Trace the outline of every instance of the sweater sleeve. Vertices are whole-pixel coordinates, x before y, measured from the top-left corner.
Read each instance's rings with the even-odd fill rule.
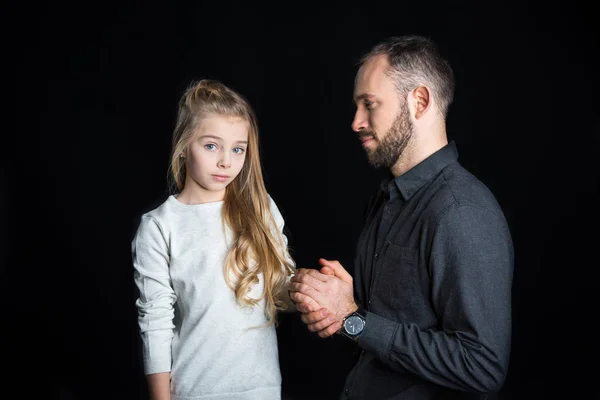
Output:
[[[173,336],[174,322],[173,324],[174,310],[173,306],[177,298],[171,284],[169,272],[169,256],[168,243],[158,222],[151,216],[143,215],[132,243],[132,253],[135,283],[139,291],[139,298],[135,301],[138,312],[138,322],[142,339],[144,368],[146,375],[163,372],[170,372],[171,366],[171,344]]]
[[[285,233],[285,221],[278,207],[272,198],[270,198],[271,211],[277,227],[276,233],[281,236],[283,241],[284,251],[286,255],[287,260],[295,267],[295,262],[291,256],[289,252],[287,235]]]
[[[513,248],[507,224],[500,213],[476,207],[463,206],[450,208],[442,217],[434,234],[429,268],[432,281],[432,300],[440,322],[439,329],[420,330],[414,323],[392,321],[369,312],[364,333],[359,340],[359,345],[399,371],[409,371],[437,384],[460,390],[483,392],[496,391],[502,386],[506,376],[509,359],[511,336],[511,289],[513,270]]]
[[[270,198],[270,205],[272,214],[276,224],[277,229],[275,233],[281,236],[283,243],[284,251],[287,259],[295,270],[296,265],[294,260],[290,254],[288,246],[288,239],[285,233],[285,221],[278,207],[272,198]],[[295,310],[295,306],[289,297],[289,293],[286,289],[283,294],[283,300],[287,303],[289,311]],[[286,271],[283,272],[287,274],[286,279],[285,286],[287,289],[290,280],[293,275],[292,274],[288,275]]]

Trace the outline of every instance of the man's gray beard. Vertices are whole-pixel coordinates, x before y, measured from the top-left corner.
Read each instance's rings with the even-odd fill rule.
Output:
[[[413,127],[407,106],[403,106],[396,117],[392,125],[376,149],[368,153],[368,161],[373,167],[390,169],[398,160],[407,146],[413,134]]]

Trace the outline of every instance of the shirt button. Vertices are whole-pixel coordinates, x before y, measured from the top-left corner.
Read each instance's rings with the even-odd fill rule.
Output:
[[[375,253],[374,257],[376,258],[374,259],[378,259],[379,255],[379,253]]]

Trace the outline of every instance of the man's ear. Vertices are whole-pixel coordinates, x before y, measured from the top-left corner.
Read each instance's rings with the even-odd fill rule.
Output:
[[[410,105],[412,102],[411,111],[415,119],[419,119],[426,114],[431,107],[432,99],[430,90],[425,86],[420,86],[411,91],[409,103]]]

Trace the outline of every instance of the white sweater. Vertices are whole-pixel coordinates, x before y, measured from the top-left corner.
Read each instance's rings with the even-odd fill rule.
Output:
[[[223,201],[186,206],[173,196],[169,196],[162,205],[143,215],[132,244],[134,278],[140,294],[136,303],[139,313],[138,319],[143,346],[145,374],[171,372],[171,399],[247,399],[268,400],[281,398],[281,381],[276,334],[274,326],[255,328],[267,322],[264,312],[265,301],[252,308],[240,306],[224,278],[224,259],[231,242],[231,233],[224,231],[221,217]],[[271,210],[281,233],[285,222],[271,198]],[[254,286],[249,294],[256,299],[262,292],[263,280],[260,275],[260,283]]]

